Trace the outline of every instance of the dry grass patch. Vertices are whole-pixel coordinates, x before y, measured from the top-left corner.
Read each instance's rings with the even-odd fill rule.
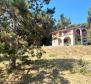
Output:
[[[62,47],[60,46],[54,47],[50,46],[48,47],[44,47],[42,48],[46,51],[46,55],[45,53],[41,60],[38,60],[31,62],[31,64],[23,66],[21,65],[19,69],[15,71],[11,74],[8,75],[4,77],[4,82],[3,80],[2,84],[7,84],[5,83],[10,84],[91,84],[91,79],[90,81],[91,76],[91,74],[90,76],[91,71],[89,70],[89,75],[88,73],[82,74],[84,73],[78,72],[72,73],[73,67],[75,70],[81,70],[81,69],[84,70],[85,65],[83,61],[81,65],[78,64],[78,63],[80,59],[81,59],[87,62],[91,62],[91,46],[66,46]],[[77,67],[76,67],[75,66],[76,63],[77,65]],[[91,65],[88,66],[91,67]],[[87,68],[89,69],[90,69],[91,68]],[[87,67],[87,64],[86,65]],[[75,68],[78,68],[76,69]]]

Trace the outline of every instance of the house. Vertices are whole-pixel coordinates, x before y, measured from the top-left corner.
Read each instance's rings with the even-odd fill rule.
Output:
[[[79,44],[86,45],[88,42],[88,27],[82,26],[83,27],[79,26],[74,26],[72,27],[68,27],[62,30],[57,30],[53,32],[52,33],[52,46],[56,46],[60,45],[64,46],[65,45],[74,45]]]

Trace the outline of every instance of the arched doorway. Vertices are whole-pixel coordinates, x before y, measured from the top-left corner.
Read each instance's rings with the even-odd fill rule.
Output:
[[[77,35],[80,35],[80,29],[77,29],[76,32]]]
[[[88,30],[84,29],[82,31],[83,43],[83,45],[86,45],[88,43],[87,40],[87,31]]]
[[[71,38],[69,37],[65,37],[64,40],[64,45],[71,45]]]
[[[80,29],[77,29],[76,32],[75,36],[75,40],[76,44],[81,44],[81,38],[80,33]]]
[[[82,30],[82,35],[85,36],[87,36],[87,30],[85,29]]]

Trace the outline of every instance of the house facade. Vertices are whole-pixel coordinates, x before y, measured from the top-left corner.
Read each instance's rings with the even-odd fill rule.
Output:
[[[88,28],[84,26],[83,27],[79,26],[74,26],[76,27],[71,27],[63,29],[64,30],[59,30],[52,32],[52,46],[56,46],[61,45],[61,46],[70,45],[74,45],[78,44],[85,45],[88,43]]]

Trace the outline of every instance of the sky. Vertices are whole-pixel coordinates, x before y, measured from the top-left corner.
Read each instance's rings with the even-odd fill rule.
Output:
[[[55,11],[54,17],[57,21],[59,18],[61,13],[65,13],[63,14],[67,17],[70,17],[71,19],[72,24],[76,24],[85,23],[87,21],[88,11],[88,10],[91,6],[91,0],[51,0],[50,4],[47,6],[51,8],[55,7],[56,8]]]

